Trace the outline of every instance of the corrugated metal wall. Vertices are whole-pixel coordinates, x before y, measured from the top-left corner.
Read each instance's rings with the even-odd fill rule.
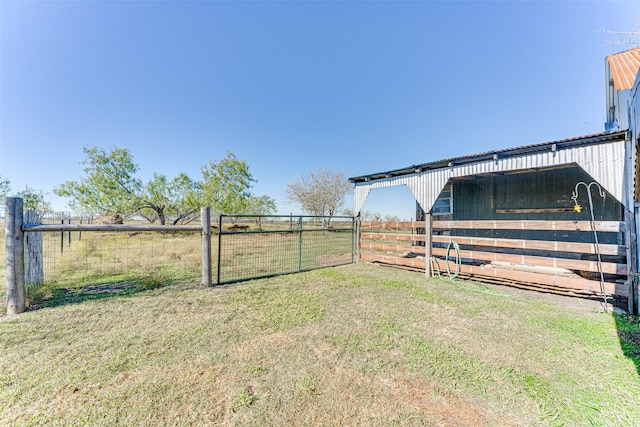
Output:
[[[550,151],[475,163],[430,170],[413,174],[356,183],[354,195],[354,211],[357,215],[361,210],[371,189],[403,185],[407,185],[420,205],[426,212],[430,211],[436,199],[449,179],[494,173],[502,173],[540,169],[575,164],[581,167],[617,200],[628,208],[626,199],[623,194],[625,158],[625,140],[608,143],[576,147],[555,151]]]
[[[588,198],[585,188],[581,186],[578,193],[578,202],[583,208],[581,213],[571,210],[575,204],[571,197],[577,182],[591,182],[592,178],[577,165],[517,174],[469,177],[454,181],[453,188],[453,220],[559,220],[578,221],[590,218]],[[567,231],[507,230],[471,230],[457,230],[457,235],[472,237],[506,238],[532,240],[592,242],[593,234]],[[595,188],[592,193],[593,199],[594,216],[597,221],[624,221],[623,206],[608,193],[603,199],[597,195]],[[600,232],[599,237],[601,243],[623,244],[622,233],[608,233]],[[569,209],[568,213],[552,211],[557,208]],[[519,209],[529,209],[526,213],[508,212]]]

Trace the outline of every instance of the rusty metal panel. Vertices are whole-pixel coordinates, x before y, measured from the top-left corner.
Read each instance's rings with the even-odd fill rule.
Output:
[[[640,67],[640,48],[636,48],[607,56],[607,60],[609,64],[612,79],[616,90],[624,90],[632,88]]]

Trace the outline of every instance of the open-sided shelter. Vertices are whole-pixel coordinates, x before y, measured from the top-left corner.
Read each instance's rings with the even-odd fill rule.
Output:
[[[351,178],[354,187],[354,212],[358,216],[369,193],[376,188],[406,185],[417,200],[417,223],[396,224],[397,231],[403,227],[414,235],[410,238],[388,230],[367,230],[372,224],[362,224],[361,259],[426,269],[427,275],[436,270],[458,271],[462,274],[480,279],[520,286],[536,286],[542,289],[598,295],[628,297],[629,309],[636,313],[638,309],[636,215],[639,208],[637,154],[640,102],[637,96],[639,81],[640,52],[639,48],[606,57],[605,70],[607,81],[607,118],[605,132],[445,159]]]

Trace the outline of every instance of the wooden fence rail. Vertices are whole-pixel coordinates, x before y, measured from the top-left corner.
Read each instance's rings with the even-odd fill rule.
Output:
[[[512,220],[470,221],[432,221],[431,251],[426,250],[425,223],[420,221],[383,223],[379,222],[362,222],[360,240],[361,260],[384,263],[422,270],[437,269],[444,273],[447,266],[445,258],[450,258],[449,270],[456,271],[455,256],[460,257],[459,272],[466,276],[493,280],[498,283],[533,284],[547,288],[598,294],[604,291],[609,295],[627,296],[629,267],[626,259],[627,247],[622,244],[592,244],[594,228],[598,233],[625,233],[626,223],[618,221],[520,221]],[[500,230],[500,238],[470,236],[470,230]],[[531,231],[540,231],[539,240],[518,237],[524,232],[526,237],[531,237]],[[454,241],[460,246],[456,254],[448,247],[449,243]],[[600,282],[600,270],[606,276],[603,289]],[[431,253],[432,260],[425,260],[425,253]],[[571,239],[556,236],[563,235],[568,236],[565,232],[570,232]],[[597,260],[597,254],[604,258],[600,264]],[[461,237],[454,234],[466,234]]]
[[[35,218],[29,215],[25,217],[23,213],[23,201],[19,198],[7,197],[5,201],[5,245],[7,292],[7,314],[11,315],[20,313],[25,310],[25,283],[34,283],[41,280],[42,264],[42,238],[38,246],[38,235],[44,232],[87,231],[138,232],[152,231],[157,232],[200,232],[202,236],[202,283],[209,286],[212,281],[210,208],[206,207],[201,209],[201,224],[179,226],[105,224],[51,224],[25,223],[25,218],[30,222],[40,222]],[[29,254],[25,262],[25,246]],[[25,266],[30,270],[25,272]]]

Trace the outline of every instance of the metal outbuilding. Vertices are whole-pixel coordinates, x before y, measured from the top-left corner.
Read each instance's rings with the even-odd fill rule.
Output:
[[[351,178],[354,187],[354,214],[359,215],[371,189],[406,185],[417,200],[419,222],[396,224],[396,228],[409,225],[412,236],[373,230],[379,225],[369,223],[368,242],[362,245],[372,251],[362,258],[406,266],[424,268],[426,273],[436,265],[449,267],[449,246],[455,240],[461,242],[462,270],[471,276],[486,275],[513,283],[531,281],[547,286],[595,291],[594,281],[599,275],[601,291],[628,297],[629,311],[637,313],[640,308],[638,279],[640,270],[639,247],[636,232],[640,227],[640,172],[637,146],[640,142],[640,47],[607,56],[605,62],[606,117],[605,132],[445,159]],[[584,181],[592,215],[587,218],[578,202],[578,186]],[[591,186],[601,189],[602,204],[595,218]],[[390,255],[391,248],[404,252],[403,256]],[[496,267],[507,264],[511,270],[505,271]],[[412,235],[417,231],[425,237]],[[569,275],[559,274],[564,269]]]
[[[629,142],[625,138],[628,132],[599,133],[543,143],[450,158],[432,162],[414,165],[404,168],[349,178],[355,186],[354,203],[354,213],[359,214],[371,189],[404,185],[408,187],[424,211],[428,213],[449,179],[485,174],[533,171],[566,165],[578,165],[597,181],[626,208],[633,210],[632,183],[625,181],[625,170],[631,171],[633,167],[633,159]]]

